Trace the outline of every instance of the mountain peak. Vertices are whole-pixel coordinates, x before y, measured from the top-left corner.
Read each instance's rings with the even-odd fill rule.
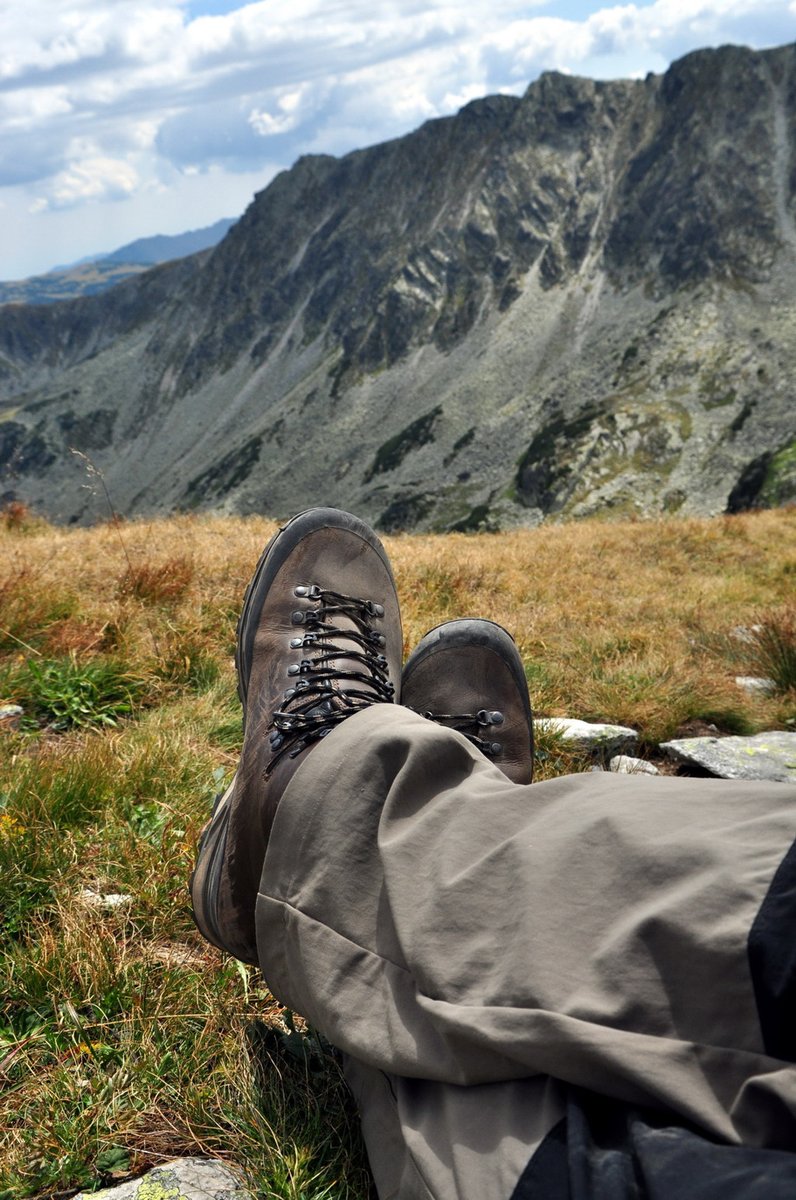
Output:
[[[124,513],[217,507],[282,515],[317,501],[355,509],[384,528],[485,528],[596,513],[718,512],[737,502],[780,502],[790,495],[787,470],[795,434],[790,381],[795,375],[796,259],[796,57],[793,46],[764,52],[728,47],[687,55],[662,76],[604,83],[548,71],[521,98],[497,95],[473,101],[452,117],[428,122],[410,135],[343,156],[308,155],[273,179],[211,254],[164,265],[101,296],[45,310],[0,310],[0,378],[7,416],[0,424],[0,455],[10,492],[65,520],[96,517],[67,449],[90,447]]]

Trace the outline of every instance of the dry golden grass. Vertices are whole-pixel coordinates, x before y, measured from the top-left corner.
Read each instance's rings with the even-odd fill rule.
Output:
[[[714,519],[619,522],[589,521],[492,535],[400,536],[385,538],[402,599],[406,651],[432,625],[455,616],[476,615],[498,621],[513,633],[528,670],[532,694],[539,711],[634,723],[651,742],[693,716],[735,714],[741,724],[781,719],[781,702],[746,701],[733,681],[744,669],[744,647],[729,637],[733,626],[756,623],[772,609],[792,606],[796,573],[796,511],[792,508]],[[252,567],[277,525],[261,518],[179,518],[81,530],[45,529],[28,536],[0,530],[5,571],[0,580],[0,628],[48,653],[114,651],[136,664],[159,661],[167,678],[179,681],[201,657],[231,656],[238,607]],[[31,619],[22,621],[22,599]]]
[[[258,1019],[279,1023],[280,1011],[254,973],[204,944],[189,919],[186,882],[212,795],[233,771],[242,736],[232,660],[237,615],[251,570],[277,525],[260,518],[183,518],[64,530],[17,513],[0,525],[0,701],[22,701],[30,724],[17,732],[0,730],[0,1154],[0,1198],[46,1197],[104,1183],[178,1153],[217,1153],[244,1167],[257,1194],[287,1200],[365,1200],[369,1184],[335,1067],[284,1057]],[[406,652],[428,628],[451,617],[489,617],[511,630],[522,654],[537,712],[625,722],[639,729],[645,751],[689,721],[711,721],[726,731],[795,725],[796,693],[788,683],[796,620],[796,508],[716,519],[572,524],[492,535],[398,536],[385,539],[402,599]],[[587,769],[588,761],[549,736],[538,739],[538,778]],[[771,698],[748,696],[734,683],[735,675],[762,671],[766,661],[782,664],[781,690]],[[87,909],[84,890],[131,895],[119,910]],[[734,629],[760,625],[758,641],[740,641]],[[135,719],[126,717],[121,698],[128,697]]]

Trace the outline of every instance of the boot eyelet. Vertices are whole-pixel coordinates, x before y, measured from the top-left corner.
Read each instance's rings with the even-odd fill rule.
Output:
[[[294,593],[297,597],[306,598],[312,600],[317,600],[321,598],[321,588],[315,583],[310,585],[299,585],[294,588]]]

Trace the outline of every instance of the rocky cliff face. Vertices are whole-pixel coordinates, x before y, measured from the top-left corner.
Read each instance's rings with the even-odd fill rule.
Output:
[[[385,528],[476,529],[603,512],[717,512],[796,499],[796,417],[792,382],[796,365],[796,46],[759,53],[733,47],[693,54],[645,81],[600,83],[547,73],[519,99],[499,95],[472,103],[453,118],[430,122],[410,136],[341,158],[308,157],[274,180],[213,252],[155,269],[101,296],[42,308],[0,310],[0,493],[19,496],[60,520],[90,520],[102,515],[84,486],[84,465],[69,449],[85,451],[104,473],[118,511],[132,513],[210,507],[283,515],[321,501],[351,508]]]

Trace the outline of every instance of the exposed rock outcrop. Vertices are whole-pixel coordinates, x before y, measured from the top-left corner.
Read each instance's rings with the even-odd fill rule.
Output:
[[[796,784],[796,733],[781,730],[762,733],[750,737],[698,738],[679,739],[661,744],[661,749],[671,758],[690,767],[699,767],[713,775],[723,778],[756,779]]]

